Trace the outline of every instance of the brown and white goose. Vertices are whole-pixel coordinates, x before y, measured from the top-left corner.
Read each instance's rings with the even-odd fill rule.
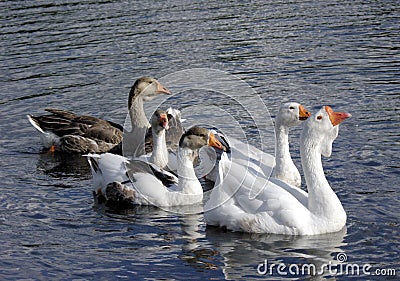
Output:
[[[27,115],[28,119],[33,126],[41,133],[41,139],[45,148],[54,151],[61,151],[71,153],[101,153],[111,151],[120,152],[123,135],[123,127],[113,122],[90,116],[78,115],[69,111],[57,109],[46,109],[50,114],[39,116]],[[161,94],[170,94],[170,91],[155,79],[150,77],[142,77],[136,80],[130,91],[128,101],[129,114],[131,118],[132,133],[142,129],[147,130],[150,126],[149,122],[146,117],[143,107],[143,102],[151,100]],[[139,142],[133,142],[128,144],[133,147],[139,146]]]
[[[125,157],[118,155],[109,153],[101,154],[91,154],[87,155],[92,170],[94,194],[97,199],[102,198],[108,204],[117,207],[124,207],[136,205],[175,206],[188,205],[202,202],[203,196],[203,190],[201,185],[195,174],[193,166],[193,161],[197,155],[196,151],[204,146],[212,146],[222,149],[222,145],[209,130],[199,127],[192,127],[182,135],[179,143],[178,152],[178,167],[177,171],[178,177],[171,173],[162,169],[150,162],[144,161],[138,158],[131,160]],[[165,129],[164,122],[161,116],[161,121],[158,126],[161,131]],[[161,135],[160,140],[166,141]],[[162,146],[156,148],[162,151]],[[153,128],[153,134],[157,132]]]

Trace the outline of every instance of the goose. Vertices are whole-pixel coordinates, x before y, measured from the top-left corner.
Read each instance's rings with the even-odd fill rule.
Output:
[[[29,121],[41,134],[41,139],[44,147],[52,151],[61,151],[71,153],[101,153],[113,150],[117,152],[121,150],[120,146],[123,138],[123,127],[116,123],[90,116],[82,115],[78,115],[70,111],[49,108],[45,110],[51,114],[37,116],[27,115]],[[133,131],[143,128],[147,129],[150,125],[145,115],[142,102],[151,100],[160,94],[171,94],[170,91],[155,79],[150,77],[141,77],[136,80],[129,93],[128,105]],[[134,147],[139,146],[139,142],[134,142],[129,144]]]
[[[324,174],[321,156],[330,157],[332,150],[332,144],[338,134],[339,124],[352,115],[342,112],[334,112],[330,106],[324,106],[311,118],[306,121],[300,138],[300,147],[301,161],[304,172],[308,193],[302,190],[287,184],[277,179],[270,180],[266,177],[256,176],[243,166],[227,159],[227,154],[223,154],[219,163],[219,174],[216,187],[211,191],[210,198],[205,205],[205,219],[207,224],[226,228],[230,230],[254,233],[267,233],[291,235],[313,235],[340,231],[346,224],[346,213],[339,199],[330,186]],[[261,190],[256,197],[252,197],[251,193],[254,188]]]
[[[146,135],[146,154],[134,158],[151,163],[162,169],[173,172],[177,171],[178,164],[177,153],[177,146],[171,141],[176,137],[178,132],[183,129],[180,119],[180,110],[169,108],[165,111],[158,109],[155,111],[151,118],[151,126],[149,130],[152,136]],[[170,134],[169,143],[166,142],[167,134],[171,127],[171,121],[174,128],[174,133]],[[149,146],[152,150],[147,150]],[[180,137],[183,133],[179,133]],[[150,146],[148,142],[151,142]]]
[[[152,205],[162,207],[189,205],[202,202],[203,196],[203,190],[201,185],[195,174],[193,166],[193,161],[197,155],[196,151],[203,146],[207,145],[222,149],[222,145],[209,130],[201,127],[192,127],[184,133],[181,137],[178,148],[178,163],[177,176],[151,163],[136,158],[131,160],[122,156],[109,153],[101,154],[89,154],[88,158],[93,176],[93,184],[95,197],[100,199],[99,202],[104,202],[109,205],[119,207],[125,207],[135,205]]]
[[[258,149],[255,147],[244,143],[234,138],[229,137],[217,132],[214,133],[224,145],[224,147],[229,147],[231,158],[234,162],[247,166],[252,170],[266,176],[272,175],[274,177],[297,187],[301,187],[301,176],[291,157],[289,147],[289,129],[300,124],[303,121],[310,117],[311,113],[301,104],[294,102],[288,102],[280,105],[275,121],[275,132],[276,138],[275,147],[276,155],[275,157]],[[220,154],[216,153],[205,146],[199,151],[200,164],[197,168],[198,175],[207,174],[206,178],[214,182],[218,174],[218,164],[215,164]]]
[[[169,160],[169,152],[166,144],[165,135],[166,132],[169,128],[168,112],[158,109],[153,113],[151,120],[152,144],[152,151],[147,154],[141,156],[136,158],[143,161],[152,163],[162,169],[167,169]]]
[[[301,186],[301,176],[291,157],[289,146],[289,129],[300,124],[300,122],[304,121],[312,115],[305,107],[298,103],[294,102],[289,102],[280,106],[278,113],[275,119],[275,134],[276,138],[275,147],[275,160],[276,164],[273,170],[272,176],[294,186],[299,187]]]

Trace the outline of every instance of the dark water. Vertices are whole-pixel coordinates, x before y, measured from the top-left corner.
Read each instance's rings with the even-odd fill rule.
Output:
[[[235,2],[227,1],[217,3],[186,1],[1,1],[0,52],[0,125],[1,131],[0,170],[0,279],[145,279],[181,280],[256,279],[361,280],[393,280],[397,278],[325,272],[322,276],[279,275],[275,270],[273,276],[257,274],[257,266],[266,260],[270,263],[290,265],[312,264],[316,266],[335,262],[337,253],[345,253],[349,264],[372,264],[371,274],[377,269],[396,269],[398,279],[400,258],[400,199],[399,195],[400,157],[400,3],[396,1],[276,1]],[[249,84],[261,97],[272,114],[283,101],[294,100],[300,102],[313,111],[326,104],[337,110],[349,112],[354,116],[341,126],[331,158],[323,160],[327,178],[341,200],[348,215],[347,229],[340,233],[308,237],[296,237],[227,233],[205,226],[202,215],[183,216],[153,208],[140,208],[118,212],[94,204],[91,192],[91,176],[85,159],[40,153],[39,136],[29,124],[25,115],[42,113],[45,107],[57,107],[104,117],[123,124],[126,114],[126,99],[130,86],[137,77],[147,75],[161,78],[174,72],[193,68],[210,68],[227,72]],[[193,106],[201,100],[210,100],[209,93],[189,90],[185,99],[170,99],[171,104],[179,101],[185,106]],[[300,129],[295,129],[291,137],[294,162],[299,163],[297,142]],[[245,130],[251,139],[256,134],[250,124]],[[220,120],[206,112],[213,124]],[[247,124],[244,116],[239,124]]]

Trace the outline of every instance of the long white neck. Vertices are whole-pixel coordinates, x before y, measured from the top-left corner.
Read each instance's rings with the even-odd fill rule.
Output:
[[[183,148],[179,147],[178,150],[178,170],[177,168],[178,178],[179,182],[178,187],[181,192],[186,194],[197,195],[202,195],[203,191],[202,187],[199,181],[196,176],[195,171],[193,167],[193,151],[187,148]]]
[[[300,146],[301,160],[308,191],[308,207],[310,212],[319,217],[327,218],[331,221],[335,221],[340,222],[346,219],[346,214],[340,201],[330,186],[324,174],[321,157],[320,148],[320,143],[314,142],[308,138],[302,136]]]
[[[301,178],[300,174],[291,157],[289,147],[289,136],[288,138],[289,131],[288,127],[277,122],[275,128],[276,138],[276,142],[275,147],[276,155],[275,162],[276,160],[276,165],[272,176],[293,185],[297,186],[301,186]]]
[[[162,130],[158,132],[153,128],[152,130],[153,142],[153,150],[150,158],[150,162],[156,165],[161,168],[165,168],[167,166],[168,162],[168,152],[166,144],[165,135],[165,130]]]
[[[129,108],[129,112],[131,120],[132,130],[133,133],[137,128],[148,128],[150,125],[145,114],[143,106],[143,100],[141,96],[139,94],[132,103],[131,108]]]

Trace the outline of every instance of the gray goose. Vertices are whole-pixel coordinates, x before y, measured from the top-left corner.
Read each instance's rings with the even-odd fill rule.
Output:
[[[69,111],[49,108],[45,110],[51,114],[37,116],[27,115],[29,121],[41,134],[41,139],[45,148],[51,151],[59,151],[71,153],[100,153],[109,152],[121,153],[122,142],[123,138],[123,127],[116,123],[91,116],[79,115]],[[136,80],[129,93],[128,104],[132,127],[132,134],[143,129],[147,130],[150,126],[144,112],[143,105],[143,101],[150,101],[160,94],[170,94],[170,91],[155,79],[150,77],[141,77]],[[135,148],[140,146],[140,142],[136,141],[129,144]]]

